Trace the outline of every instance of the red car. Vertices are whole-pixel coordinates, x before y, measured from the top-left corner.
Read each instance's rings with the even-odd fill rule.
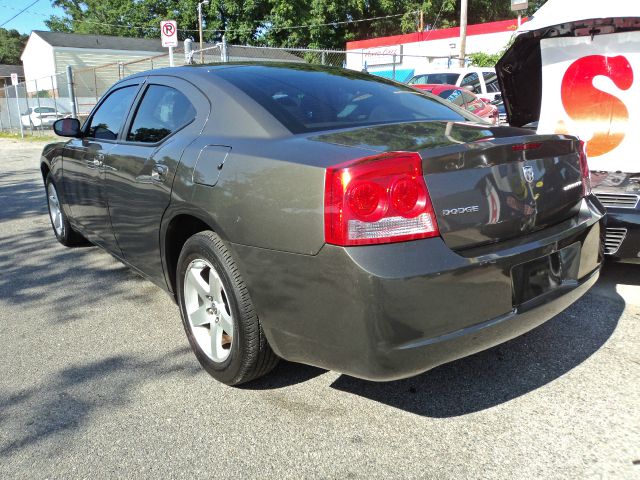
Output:
[[[416,84],[411,86],[417,89],[426,91],[445,99],[466,110],[480,117],[484,118],[497,125],[499,116],[498,107],[485,102],[471,92],[463,88],[458,87],[454,85],[442,84]]]

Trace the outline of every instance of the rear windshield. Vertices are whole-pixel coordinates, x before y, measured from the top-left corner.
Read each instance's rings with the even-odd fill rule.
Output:
[[[409,80],[408,84],[420,84],[424,85],[435,84],[448,84],[455,85],[459,77],[459,73],[433,73],[427,74],[418,75]]]
[[[214,71],[217,75],[237,87],[267,110],[293,133],[300,133],[354,127],[384,123],[433,120],[460,121],[467,120],[463,115],[442,102],[415,90],[380,78],[358,72],[341,69],[326,69],[307,66],[256,66],[231,67]]]

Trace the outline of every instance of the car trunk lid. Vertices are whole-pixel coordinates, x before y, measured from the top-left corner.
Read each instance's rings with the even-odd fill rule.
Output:
[[[529,136],[497,139],[480,143],[462,144],[450,147],[422,150],[424,176],[429,190],[441,234],[448,246],[454,249],[460,249],[517,237],[558,223],[576,214],[579,210],[582,197],[582,183],[579,158],[579,143],[571,138],[560,138],[549,136]]]
[[[559,223],[577,213],[582,197],[582,188],[578,140],[573,137],[553,135],[537,135],[530,130],[457,122],[432,121],[374,126],[318,135],[312,139],[381,151],[416,151],[423,158],[423,172],[435,211],[441,236],[451,249],[462,249],[513,238]]]

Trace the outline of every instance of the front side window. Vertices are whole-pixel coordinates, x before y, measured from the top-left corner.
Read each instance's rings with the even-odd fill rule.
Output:
[[[477,93],[481,92],[480,81],[478,74],[474,72],[475,73],[470,73],[465,76],[462,81],[461,86],[465,87],[469,86],[473,87],[473,92]]]
[[[146,91],[138,109],[127,137],[127,141],[132,141],[148,143],[156,143],[191,122],[196,117],[196,110],[186,96],[174,88],[160,85],[150,85]]]
[[[90,121],[87,136],[91,138],[110,140],[116,140],[119,132],[125,120],[138,88],[138,85],[126,87],[113,91],[98,108]]]

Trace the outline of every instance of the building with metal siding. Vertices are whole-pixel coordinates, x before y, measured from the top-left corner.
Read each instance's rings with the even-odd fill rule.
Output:
[[[99,35],[84,35],[59,32],[33,31],[21,56],[28,91],[45,90],[53,90],[57,88],[55,76],[65,72],[67,65],[71,65],[76,70],[112,64],[114,68],[105,68],[104,75],[100,75],[99,82],[110,85],[119,79],[118,63],[130,62],[164,54],[168,50],[161,46],[160,39],[145,39]],[[83,92],[87,97],[97,93],[88,90],[95,89],[95,82],[92,78],[91,89],[87,86],[87,92]],[[152,68],[146,65],[143,70]],[[163,59],[164,62],[168,65],[168,60]],[[82,85],[82,77],[78,80]]]

